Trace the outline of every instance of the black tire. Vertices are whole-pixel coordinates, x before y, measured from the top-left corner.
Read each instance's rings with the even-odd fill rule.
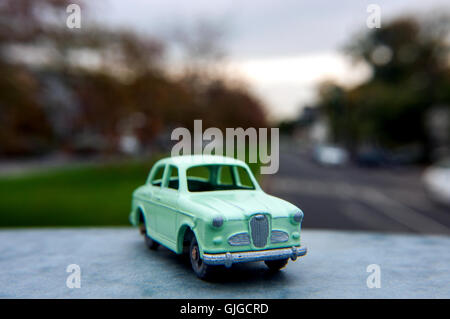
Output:
[[[142,224],[139,224],[139,233],[142,235],[146,235],[146,227],[144,223],[140,223]]]
[[[268,268],[272,271],[278,271],[283,268],[288,264],[288,260],[290,259],[281,259],[279,260],[268,260],[264,261],[264,262]]]
[[[158,248],[159,244],[159,243],[154,240],[149,236],[146,233],[144,236],[145,242],[147,246],[150,250],[156,250]]]
[[[151,237],[147,235],[147,232],[145,220],[142,212],[140,212],[139,225],[139,233],[144,236],[144,239],[145,243],[149,249],[154,250],[158,249],[159,243],[152,239]]]
[[[189,258],[193,269],[195,273],[199,278],[204,280],[210,278],[212,269],[212,266],[208,265],[206,265],[200,257],[200,252],[197,240],[196,239],[194,235],[191,240],[189,252]]]

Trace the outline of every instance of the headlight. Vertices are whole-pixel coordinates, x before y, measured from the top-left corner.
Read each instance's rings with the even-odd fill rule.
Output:
[[[296,212],[293,216],[293,220],[297,223],[300,223],[302,221],[303,217],[303,212],[301,211]]]
[[[212,225],[217,228],[221,227],[223,224],[223,217],[219,216],[218,217],[214,217],[212,221]]]

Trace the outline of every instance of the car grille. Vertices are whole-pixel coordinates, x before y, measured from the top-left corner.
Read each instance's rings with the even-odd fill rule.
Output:
[[[250,243],[250,238],[248,233],[239,233],[232,236],[228,239],[228,243],[232,246],[238,246],[249,245]]]
[[[250,219],[250,226],[252,241],[254,246],[257,247],[262,247],[266,246],[269,233],[269,222],[267,216],[262,214],[257,214]]]
[[[278,243],[287,242],[289,238],[289,234],[283,231],[277,230],[273,230],[271,236],[271,243]]]

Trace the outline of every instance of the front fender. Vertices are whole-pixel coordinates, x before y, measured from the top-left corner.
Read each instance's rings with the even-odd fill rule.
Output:
[[[145,219],[145,215],[143,207],[140,205],[138,206],[132,207],[132,210],[129,215],[129,221],[131,224],[131,225],[135,226],[135,227],[139,225],[140,221],[140,217],[139,215],[141,211],[144,216]]]
[[[190,229],[194,234],[198,241],[199,235],[196,228],[196,224],[194,218],[189,216],[183,216],[181,221],[180,222],[180,226],[178,229],[177,236],[176,253],[179,254],[183,253],[183,247],[184,237],[187,230]]]

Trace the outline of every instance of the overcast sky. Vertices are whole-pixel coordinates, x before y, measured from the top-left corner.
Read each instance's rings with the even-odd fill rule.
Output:
[[[113,26],[127,26],[158,37],[165,37],[178,28],[189,28],[198,21],[205,20],[222,27],[225,31],[224,45],[227,52],[226,64],[229,69],[245,78],[255,92],[265,103],[271,116],[278,118],[291,117],[297,115],[302,106],[315,100],[315,86],[324,79],[334,79],[344,84],[356,83],[371,74],[365,67],[355,67],[343,57],[339,50],[357,32],[365,29],[367,16],[366,7],[373,2],[381,7],[381,23],[395,16],[410,13],[422,14],[436,8],[450,11],[450,4],[448,0],[398,0],[392,1],[331,0],[327,1],[275,0],[185,0],[106,0],[94,2],[96,19]]]

